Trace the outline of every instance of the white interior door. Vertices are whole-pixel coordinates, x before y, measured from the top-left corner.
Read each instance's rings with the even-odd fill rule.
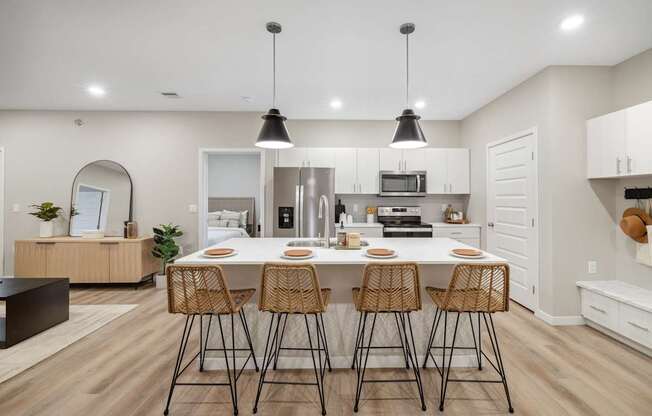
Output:
[[[537,198],[536,130],[533,129],[498,142],[489,144],[487,150],[487,251],[508,260],[510,267],[510,298],[533,311],[538,305],[537,298],[539,269],[538,265]]]

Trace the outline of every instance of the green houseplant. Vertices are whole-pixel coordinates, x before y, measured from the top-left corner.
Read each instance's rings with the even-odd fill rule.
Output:
[[[41,220],[39,232],[39,237],[52,237],[54,234],[54,220],[58,218],[63,210],[61,207],[55,205],[51,202],[47,201],[40,204],[33,204],[29,206],[35,210],[29,213],[30,214]]]
[[[165,287],[165,271],[167,264],[171,263],[175,257],[179,254],[180,248],[178,244],[176,243],[175,238],[181,237],[183,233],[178,225],[166,224],[160,224],[159,226],[153,228],[154,236],[154,246],[152,250],[152,255],[157,258],[161,259],[162,267],[162,274],[156,277],[156,284],[157,288],[161,288]]]

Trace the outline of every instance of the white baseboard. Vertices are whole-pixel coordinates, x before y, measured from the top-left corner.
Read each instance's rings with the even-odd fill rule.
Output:
[[[370,356],[366,368],[404,368],[404,357],[399,355],[391,356]],[[312,369],[313,365],[311,357],[286,357],[280,356],[278,363],[278,368],[285,369]],[[464,355],[454,355],[451,366],[454,367],[477,367],[476,355]],[[221,370],[226,369],[224,357],[206,357],[204,364],[204,370]],[[350,369],[352,360],[352,356],[342,356],[338,357],[331,357],[331,364],[332,368],[343,369]],[[244,364],[245,357],[236,357],[236,367],[239,368]],[[250,359],[245,368],[254,370],[253,361]],[[257,361],[260,367],[262,361],[262,357],[257,357]],[[429,360],[428,368],[433,368],[434,366],[431,360]],[[418,360],[419,366],[423,363],[422,355]],[[436,356],[439,365],[441,360],[440,356]],[[232,361],[229,357],[229,366],[232,367]]]
[[[553,316],[546,313],[538,309],[535,313],[536,317],[553,326],[568,326],[585,325],[585,321],[583,317],[579,315],[575,316]]]

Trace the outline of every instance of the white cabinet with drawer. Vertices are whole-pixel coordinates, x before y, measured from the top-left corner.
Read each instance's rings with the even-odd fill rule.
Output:
[[[589,325],[623,341],[648,355],[652,355],[652,291],[628,284],[624,282],[615,280],[607,281],[581,281],[576,284],[580,287],[581,303],[581,313]]]
[[[480,240],[481,226],[477,224],[459,224],[433,223],[433,238],[451,238],[476,248],[480,248]]]

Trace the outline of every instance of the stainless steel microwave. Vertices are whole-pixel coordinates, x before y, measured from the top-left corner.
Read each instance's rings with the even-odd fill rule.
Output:
[[[379,196],[426,196],[426,171],[380,171],[379,177],[380,182],[379,187]]]

